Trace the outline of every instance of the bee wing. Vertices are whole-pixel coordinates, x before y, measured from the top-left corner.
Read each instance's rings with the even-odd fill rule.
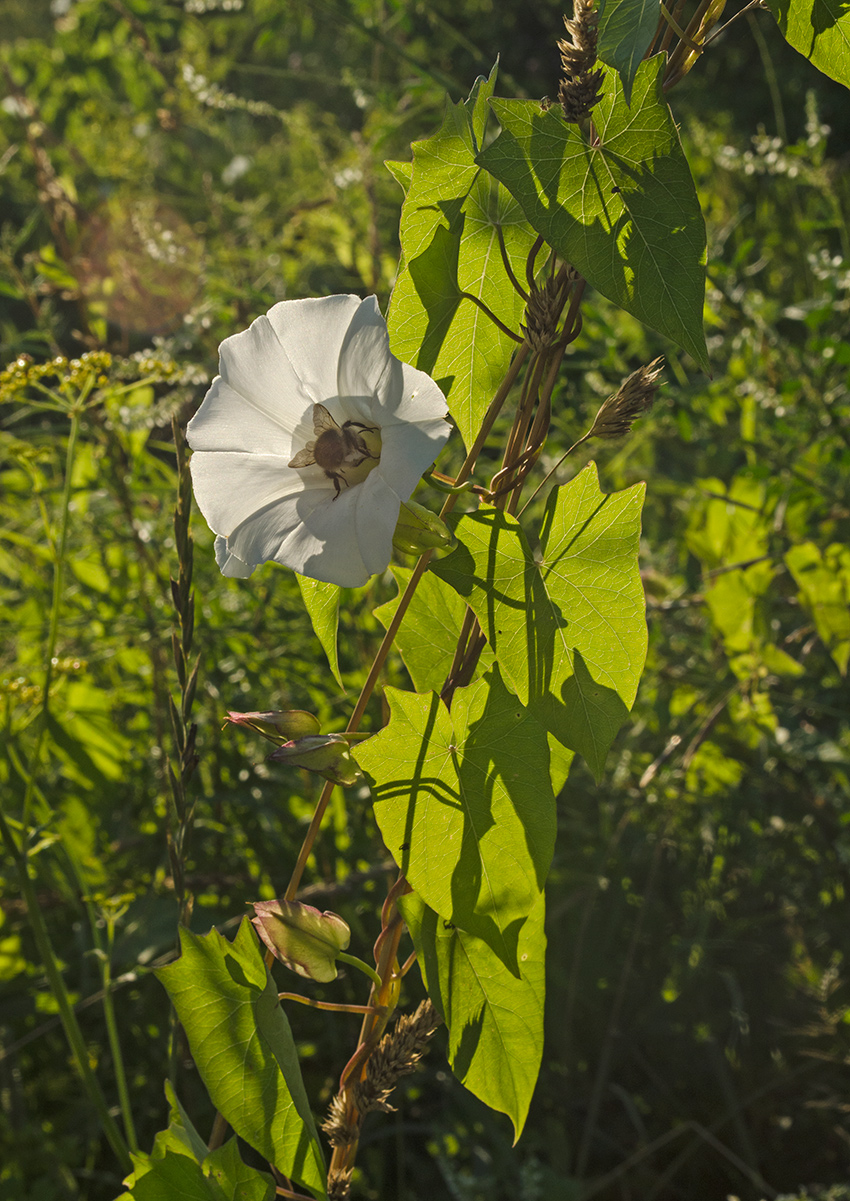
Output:
[[[317,402],[313,407],[313,417],[314,433],[318,436],[324,432],[329,431],[339,431],[340,427],[325,406]]]
[[[309,443],[308,446],[298,452],[288,463],[288,467],[293,468],[300,468],[315,465],[316,461],[313,452],[314,443]]]

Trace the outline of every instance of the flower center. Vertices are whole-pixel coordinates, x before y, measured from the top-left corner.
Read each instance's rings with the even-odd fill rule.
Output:
[[[336,498],[344,487],[351,487],[362,482],[380,461],[382,443],[380,428],[352,419],[340,426],[324,405],[316,404],[313,409],[313,421],[316,437],[291,459],[288,467],[299,468],[315,465],[322,469],[327,479],[333,482]]]

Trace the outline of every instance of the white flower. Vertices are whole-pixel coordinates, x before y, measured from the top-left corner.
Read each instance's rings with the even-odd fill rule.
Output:
[[[363,301],[352,295],[280,302],[243,332],[226,339],[220,346],[220,372],[187,429],[194,491],[199,507],[216,535],[216,559],[224,575],[246,577],[264,561],[276,560],[305,575],[344,586],[359,586],[388,566],[399,509],[448,438],[445,398],[430,376],[396,359],[390,352],[386,325],[373,296]]]

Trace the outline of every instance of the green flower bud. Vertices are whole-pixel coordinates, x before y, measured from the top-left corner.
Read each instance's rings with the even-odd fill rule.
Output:
[[[400,552],[418,555],[429,549],[450,548],[455,540],[448,528],[438,516],[416,502],[408,501],[402,503],[396,528],[393,538],[393,546]]]
[[[301,976],[324,983],[332,981],[337,977],[336,955],[348,947],[350,940],[350,929],[345,921],[333,912],[323,912],[309,905],[281,900],[252,903],[256,915],[251,919],[259,936],[269,951],[289,968]]]
[[[359,769],[351,755],[347,736],[340,734],[320,735],[316,734],[285,742],[269,755],[269,760],[312,771],[335,783],[345,786],[355,783],[360,774]]]

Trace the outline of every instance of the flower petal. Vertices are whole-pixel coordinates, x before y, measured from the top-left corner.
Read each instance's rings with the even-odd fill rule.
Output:
[[[392,550],[392,539],[399,512],[399,500],[380,478],[379,470],[375,470],[362,483],[341,492],[339,496],[306,512],[306,506],[302,506],[302,524],[292,532],[275,557],[302,574],[346,587],[357,587],[365,584],[370,575],[383,571],[388,565]]]
[[[248,578],[253,572],[256,565],[250,566],[228,551],[226,538],[222,536],[216,536],[215,543],[215,554],[216,562],[224,576],[232,578]]]
[[[277,425],[291,434],[309,418],[313,400],[292,365],[289,351],[283,347],[269,318],[265,315],[257,318],[247,330],[226,339],[220,346],[220,377],[242,398]]]
[[[322,403],[338,394],[337,367],[344,342],[352,322],[363,302],[355,295],[340,295],[323,298],[313,298],[285,301],[277,304],[268,312],[268,321],[287,357],[291,369],[300,382],[301,388],[313,403]]]
[[[230,551],[239,555],[246,563],[255,565],[263,560],[242,556],[231,538],[239,526],[255,513],[270,505],[298,495],[308,486],[308,478],[318,473],[317,483],[332,496],[333,490],[320,468],[298,471],[288,468],[286,461],[276,456],[267,456],[236,452],[209,452],[194,454],[190,464],[196,502],[213,531],[228,538]]]
[[[288,421],[284,424],[278,405],[265,404],[262,408],[233,389],[222,377],[218,376],[214,380],[200,408],[187,426],[187,437],[190,447],[195,451],[239,451],[251,453],[281,455],[286,461],[292,456],[293,432]],[[304,426],[306,432],[312,426]]]
[[[379,310],[376,297],[372,296],[362,302],[353,317],[342,346],[337,374],[339,395],[343,397],[370,397],[382,394],[382,389],[391,384],[392,376],[396,374],[394,367],[400,367],[399,361],[390,353],[388,333],[386,323]]]

